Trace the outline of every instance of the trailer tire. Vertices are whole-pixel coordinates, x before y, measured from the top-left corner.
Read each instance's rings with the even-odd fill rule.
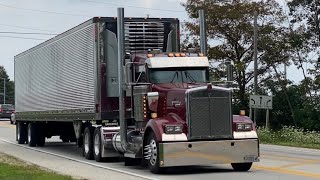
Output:
[[[155,174],[159,174],[162,173],[163,169],[163,168],[160,167],[159,162],[159,143],[157,141],[153,132],[151,132],[148,137],[146,146],[147,145],[149,149],[147,153],[150,157],[151,158],[147,160],[148,166],[151,172]]]
[[[18,143],[18,144],[22,144],[26,143],[27,139],[27,127],[23,122],[20,122],[16,123],[16,139]]]
[[[94,143],[93,147],[94,151],[93,154],[94,152],[94,159],[98,162],[102,162],[104,160],[102,156],[102,145],[101,132],[100,127],[99,127],[95,129],[93,139],[94,139]]]
[[[37,123],[32,123],[32,122],[28,124],[28,136],[27,141],[29,146],[32,147],[36,146],[37,140],[37,134],[36,129],[37,131],[36,124]]]
[[[37,143],[36,141],[37,146],[40,146],[41,147],[45,145],[45,141],[46,139],[45,134],[45,130],[44,132],[43,126],[38,125],[37,128],[38,129],[37,136]]]
[[[231,163],[231,165],[235,171],[247,171],[251,168],[252,164],[253,163]]]
[[[92,128],[90,127],[86,127],[84,131],[83,144],[83,154],[86,159],[91,160],[93,159],[93,139],[92,135],[93,137]]]

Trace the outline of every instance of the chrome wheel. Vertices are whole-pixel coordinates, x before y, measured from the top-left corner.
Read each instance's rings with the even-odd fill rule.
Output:
[[[155,140],[153,139],[151,139],[149,145],[146,146],[145,149],[146,150],[145,155],[145,159],[149,160],[149,161],[152,166],[156,165],[157,161],[157,155],[158,157],[157,148],[157,144]]]
[[[94,143],[94,149],[95,155],[99,155],[100,151],[100,141],[99,134],[95,134]]]

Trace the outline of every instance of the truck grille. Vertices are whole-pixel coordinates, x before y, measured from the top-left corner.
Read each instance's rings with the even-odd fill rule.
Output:
[[[231,96],[231,92],[227,89],[218,88],[208,91],[206,87],[202,88],[198,88],[187,90],[187,120],[189,128],[189,132],[188,137],[190,140],[199,139],[228,139],[232,138],[232,122],[231,107],[232,103]]]

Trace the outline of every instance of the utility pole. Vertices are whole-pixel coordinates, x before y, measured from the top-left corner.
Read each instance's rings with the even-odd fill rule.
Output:
[[[3,96],[4,99],[4,104],[6,104],[5,100],[6,98],[6,80],[7,79],[3,78],[4,82],[4,93],[3,91],[4,97]]]
[[[258,73],[257,70],[258,72],[257,56],[257,15],[258,17],[257,12],[256,10],[254,13],[254,91],[255,95],[258,95],[258,88],[257,77]],[[254,109],[254,121],[257,122],[257,109]]]
[[[1,79],[3,79],[4,83],[3,81],[3,93],[1,93],[0,92],[0,96],[2,94],[3,96],[3,104],[7,103],[5,102],[6,92],[6,81],[5,83],[6,79],[5,78],[0,78]]]

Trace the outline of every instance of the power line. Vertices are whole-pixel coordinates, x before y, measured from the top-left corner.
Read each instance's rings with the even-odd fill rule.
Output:
[[[159,11],[163,11],[174,12],[185,13],[185,11],[181,11],[169,9],[152,8],[143,7],[139,6],[127,5],[123,5],[126,7],[141,9],[154,10]],[[101,4],[115,6],[120,6],[120,4],[116,4],[112,3],[101,2],[90,0],[84,0],[84,1],[97,4]]]
[[[17,34],[32,35],[57,35],[59,34],[45,33],[36,33],[22,32],[1,32],[0,30],[0,34]]]
[[[53,32],[49,30],[35,28],[31,27],[23,26],[12,25],[4,24],[0,24],[0,26],[10,27],[19,28],[33,30],[47,32]]]
[[[34,38],[22,37],[12,36],[0,35],[0,37],[8,38],[21,39],[35,40],[46,40],[48,39]]]
[[[92,16],[81,14],[73,14],[69,13],[57,12],[52,11],[38,10],[34,9],[22,8],[14,6],[4,4],[0,4],[0,6],[13,9],[17,9],[27,11],[37,12],[46,13],[60,15],[76,16],[88,17],[92,17]]]

